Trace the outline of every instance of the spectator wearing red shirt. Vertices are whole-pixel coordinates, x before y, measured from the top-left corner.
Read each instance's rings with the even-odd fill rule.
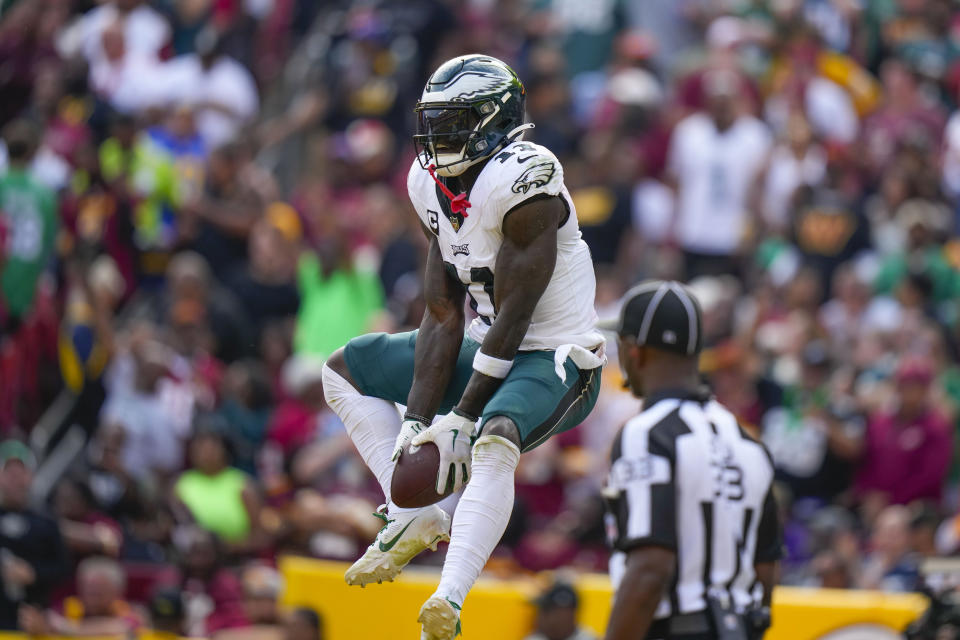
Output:
[[[221,630],[248,627],[250,623],[244,610],[242,585],[237,575],[225,567],[223,545],[214,534],[195,526],[185,526],[174,533],[174,543],[181,557],[180,566],[174,575],[157,581],[164,585],[178,584],[183,591],[186,615],[185,626],[189,636],[203,637]]]
[[[889,504],[907,504],[915,500],[940,501],[944,482],[952,454],[952,433],[949,421],[933,404],[931,393],[933,370],[928,360],[908,359],[901,363],[896,375],[898,406],[893,412],[881,412],[872,416],[868,423],[865,447],[855,487],[862,498],[876,500],[878,494]]]

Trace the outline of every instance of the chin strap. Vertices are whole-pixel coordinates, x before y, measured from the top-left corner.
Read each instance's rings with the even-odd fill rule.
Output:
[[[454,213],[462,213],[464,218],[468,217],[466,209],[472,206],[465,193],[454,195],[450,189],[438,179],[435,173],[436,169],[436,165],[430,164],[427,169],[429,173],[446,197],[450,200],[451,210]]]
[[[532,129],[536,126],[532,123],[526,123],[515,128],[508,132],[506,136],[506,140],[512,141],[516,139],[521,139],[526,130]]]

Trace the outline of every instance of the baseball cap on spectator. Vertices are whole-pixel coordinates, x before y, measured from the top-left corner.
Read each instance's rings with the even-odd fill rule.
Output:
[[[20,462],[29,469],[35,469],[37,465],[36,457],[28,446],[20,441],[11,439],[0,443],[0,468],[5,467],[8,462],[15,460]]]
[[[579,598],[574,588],[569,583],[557,581],[553,584],[537,597],[532,602],[541,609],[574,608],[578,606]]]
[[[702,313],[698,301],[683,284],[675,281],[654,280],[640,283],[625,294],[620,317],[599,323],[601,329],[615,332],[621,336],[634,336],[639,344],[685,355],[699,354],[702,348]]]

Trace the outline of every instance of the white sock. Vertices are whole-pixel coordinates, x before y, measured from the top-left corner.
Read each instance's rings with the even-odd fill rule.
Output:
[[[471,476],[454,513],[450,543],[435,596],[446,598],[462,606],[467,593],[473,586],[506,529],[514,504],[514,476],[520,457],[519,448],[507,439],[496,435],[483,435],[474,444]]]
[[[378,481],[384,493],[389,513],[395,514],[416,509],[403,509],[393,504],[390,498],[391,485],[394,463],[391,458],[396,439],[401,427],[401,418],[395,404],[383,399],[363,395],[344,378],[325,364],[322,370],[322,377],[327,404],[340,418],[359,453]]]

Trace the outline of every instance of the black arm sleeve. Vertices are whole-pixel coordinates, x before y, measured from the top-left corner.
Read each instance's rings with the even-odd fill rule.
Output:
[[[766,496],[757,534],[757,542],[754,563],[773,562],[779,560],[783,554],[783,548],[782,533],[777,503],[771,486]]]

